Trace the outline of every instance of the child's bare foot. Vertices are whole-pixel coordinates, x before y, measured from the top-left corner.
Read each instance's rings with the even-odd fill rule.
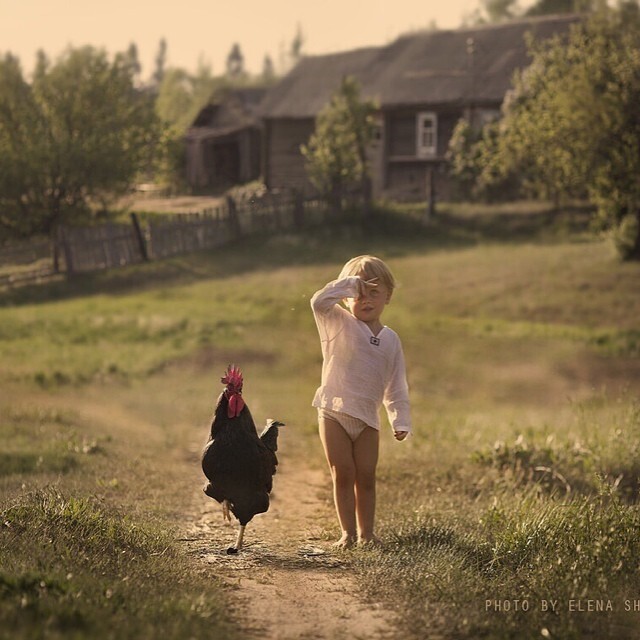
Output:
[[[353,547],[355,543],[355,537],[347,534],[343,534],[343,536],[336,542],[332,545],[334,549],[339,550],[345,550],[349,549]]]

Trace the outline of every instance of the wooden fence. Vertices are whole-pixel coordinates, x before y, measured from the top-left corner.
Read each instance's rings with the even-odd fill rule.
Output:
[[[157,219],[148,224],[146,235],[149,257],[155,259],[221,246],[247,235],[265,233],[292,228],[304,218],[304,201],[292,195],[282,194],[276,195],[268,194],[261,198],[238,202],[228,197],[224,204],[218,207],[194,214],[178,214]]]
[[[59,242],[62,250],[66,271],[72,273],[105,269],[139,263],[145,259],[145,254],[136,231],[136,224],[129,225],[119,224],[105,224],[93,227],[61,227],[59,235]]]
[[[89,227],[61,227],[53,246],[45,241],[18,251],[0,249],[0,285],[20,282],[15,265],[31,263],[30,253],[41,261],[47,256],[48,265],[39,267],[41,277],[55,273],[53,256],[58,255],[58,270],[70,274],[119,267],[182,254],[219,247],[248,235],[272,233],[300,227],[325,215],[323,204],[315,200],[304,200],[298,195],[290,193],[268,193],[261,197],[237,201],[229,197],[218,207],[197,213],[167,215],[142,225],[134,213],[131,217],[131,224],[106,224]],[[4,263],[8,269],[11,264],[12,273],[2,273]],[[21,272],[33,276],[26,265]],[[30,279],[26,274],[24,280]]]
[[[169,216],[162,220],[153,221],[148,224],[145,237],[148,249],[148,255],[150,259],[160,259],[176,255],[217,247],[231,241],[232,235],[227,218],[223,216],[221,210],[215,213],[207,212],[191,214],[181,214]]]
[[[45,238],[39,240],[19,242],[7,247],[0,247],[0,286],[13,285],[36,281],[48,278],[54,273],[51,242]]]

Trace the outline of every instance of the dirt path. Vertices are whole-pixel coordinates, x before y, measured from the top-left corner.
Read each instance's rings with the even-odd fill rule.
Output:
[[[370,640],[396,637],[394,630],[394,614],[377,604],[359,599],[356,581],[348,565],[348,554],[332,552],[330,543],[319,539],[320,521],[333,509],[321,496],[326,493],[327,477],[324,472],[307,468],[303,456],[287,455],[286,449],[279,454],[281,462],[275,480],[271,507],[268,513],[257,517],[247,526],[244,549],[236,556],[226,554],[225,550],[235,539],[237,525],[224,522],[219,505],[202,494],[194,497],[185,537],[190,553],[194,554],[232,589],[231,599],[235,604],[235,614],[248,638],[290,640],[325,639],[332,640],[360,638]]]

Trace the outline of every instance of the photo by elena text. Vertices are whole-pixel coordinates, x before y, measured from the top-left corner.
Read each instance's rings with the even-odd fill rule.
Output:
[[[617,611],[634,612],[640,614],[640,598],[627,598],[619,600],[614,600],[606,598],[580,598],[564,600],[551,598],[539,599],[485,599],[484,604],[485,612],[504,613],[515,613],[533,611],[537,611],[557,613],[565,612],[572,613],[604,613]]]

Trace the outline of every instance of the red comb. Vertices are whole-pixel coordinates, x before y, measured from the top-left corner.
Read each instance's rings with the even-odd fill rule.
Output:
[[[226,374],[221,378],[221,382],[229,387],[233,387],[235,391],[242,392],[243,378],[242,374],[239,368],[235,367],[235,365],[230,364],[228,366]]]

